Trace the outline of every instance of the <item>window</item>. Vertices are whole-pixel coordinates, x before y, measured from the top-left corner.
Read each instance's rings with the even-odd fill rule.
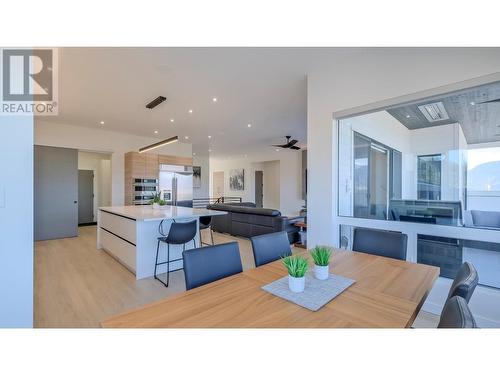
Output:
[[[417,184],[418,199],[427,200],[441,200],[441,163],[442,157],[440,153],[436,155],[432,155],[418,156],[418,186]]]
[[[401,153],[389,147],[356,132],[353,132],[354,139],[353,144],[353,160],[354,172],[353,195],[354,217],[369,217],[387,219],[387,212],[389,200],[395,196],[400,196],[401,192]]]
[[[474,300],[495,317],[497,306],[489,307],[492,296],[500,297],[500,147],[498,130],[500,115],[496,104],[471,105],[472,98],[485,97],[499,97],[500,82],[490,84],[439,97],[451,119],[432,123],[420,113],[419,106],[437,101],[432,97],[375,111],[337,119],[338,129],[338,213],[334,230],[338,233],[338,246],[352,250],[353,228],[360,227],[402,232],[408,236],[407,261],[439,266],[441,278],[453,279],[464,261],[472,263],[478,271],[480,284],[488,288],[477,288],[481,296]],[[449,283],[436,283],[428,304],[438,304],[448,293]]]
[[[453,120],[430,123],[420,115],[419,105],[431,102],[429,98],[369,113],[338,119],[338,216],[344,217],[385,220],[500,230],[500,148],[497,138],[490,136],[498,126],[500,116],[493,104],[486,106],[472,106],[463,94],[453,93],[443,104],[449,113],[454,112]],[[473,88],[463,91],[469,95],[484,96],[492,90],[500,90],[500,82],[481,87]],[[483,128],[491,129],[488,134],[476,131]]]

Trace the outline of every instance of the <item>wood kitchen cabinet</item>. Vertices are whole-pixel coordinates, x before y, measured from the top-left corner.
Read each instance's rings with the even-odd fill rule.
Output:
[[[138,178],[159,179],[159,174],[160,164],[181,165],[192,166],[192,157],[182,157],[170,155],[161,155],[148,153],[129,152],[125,154],[125,205],[133,205],[134,189],[134,179]]]
[[[155,154],[139,154],[145,156],[145,178],[152,178],[156,179],[158,178],[159,170],[159,155]]]
[[[193,159],[190,157],[183,157],[168,155],[158,155],[159,157],[159,164],[177,165],[192,166]]]

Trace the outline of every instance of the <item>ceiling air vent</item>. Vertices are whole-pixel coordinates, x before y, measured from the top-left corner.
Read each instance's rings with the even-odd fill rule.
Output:
[[[434,122],[446,120],[449,120],[450,118],[444,106],[443,102],[434,102],[436,103],[431,103],[423,105],[418,106],[419,109],[429,122]]]

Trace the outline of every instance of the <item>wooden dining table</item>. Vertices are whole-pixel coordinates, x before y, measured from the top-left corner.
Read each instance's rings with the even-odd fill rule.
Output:
[[[407,262],[363,253],[343,250],[334,250],[329,271],[355,280],[354,284],[317,311],[312,311],[262,290],[263,286],[287,275],[285,268],[279,260],[155,302],[110,318],[102,322],[102,327],[109,328],[347,328],[351,327],[368,328],[402,328],[411,326],[439,274],[439,268],[432,266]]]

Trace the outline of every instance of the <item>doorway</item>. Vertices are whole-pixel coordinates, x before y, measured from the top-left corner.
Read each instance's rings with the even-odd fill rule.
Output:
[[[79,170],[78,173],[78,225],[94,224],[94,170]]]
[[[354,192],[353,196],[354,210],[354,217],[375,218],[381,218],[386,219],[389,199],[390,149],[387,147],[374,141],[373,140],[358,133],[354,132],[353,153],[354,163],[354,168],[353,172],[354,176]],[[398,185],[392,190],[400,190]]]
[[[213,172],[212,191],[215,198],[219,198],[224,196],[224,172],[222,171],[216,171],[218,172]]]
[[[262,208],[263,206],[263,171],[255,171],[255,203],[257,208]]]
[[[36,145],[34,149],[34,240],[36,241],[78,236],[78,231],[78,150],[72,149]]]

